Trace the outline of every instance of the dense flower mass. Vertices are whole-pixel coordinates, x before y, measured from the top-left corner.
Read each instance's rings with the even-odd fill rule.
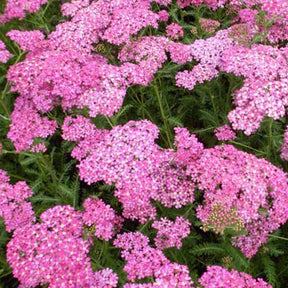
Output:
[[[211,287],[220,288],[240,288],[238,287],[245,288],[272,288],[272,286],[268,284],[260,278],[255,280],[250,275],[243,272],[239,272],[235,270],[230,271],[230,272],[223,268],[219,266],[207,266],[207,272],[204,273],[199,280],[200,284],[207,288],[213,288]]]
[[[35,216],[32,207],[31,203],[27,201],[27,198],[31,197],[33,193],[30,189],[25,182],[19,182],[14,185],[10,184],[9,183],[10,178],[8,177],[6,172],[0,169],[0,204],[1,208],[0,213],[0,217],[3,217],[6,229],[6,231],[11,232],[17,228],[30,224],[32,224],[35,220]]]
[[[287,205],[288,197],[286,193],[288,186],[285,173],[270,163],[263,159],[258,159],[254,156],[250,154],[242,152],[230,145],[225,145],[203,150],[200,158],[195,161],[188,163],[186,172],[198,185],[199,189],[204,190],[205,205],[199,205],[197,209],[197,216],[205,223],[215,225],[216,232],[220,232],[224,228],[226,224],[234,226],[238,230],[244,225],[248,235],[240,235],[236,237],[234,244],[240,247],[242,251],[247,257],[251,257],[256,253],[259,246],[267,241],[267,235],[287,221],[288,214]],[[209,218],[211,213],[215,213],[215,205],[221,205],[224,209],[223,213],[216,213],[213,218]],[[187,148],[187,157],[190,157],[190,152]],[[222,218],[227,216],[229,219]],[[232,213],[233,209],[237,210]]]
[[[228,36],[228,30],[221,30],[216,33],[216,35],[207,39],[197,39],[190,45],[191,57],[200,64],[195,65],[191,71],[185,70],[177,73],[176,78],[176,85],[184,87],[192,91],[197,83],[203,83],[217,77],[219,73],[217,69],[216,69],[220,63],[222,59],[223,52],[230,46],[234,44],[234,40]]]
[[[31,287],[44,284],[49,283],[51,287],[72,287],[84,285],[90,285],[93,278],[93,274],[89,260],[87,256],[89,249],[89,243],[80,237],[78,228],[81,223],[80,217],[65,210],[71,208],[63,206],[55,206],[48,217],[45,217],[43,224],[27,225],[21,228],[15,230],[12,240],[8,243],[7,252],[7,259],[13,269],[14,276],[18,278],[22,284]],[[64,214],[57,220],[57,213]],[[69,224],[69,229],[65,226]],[[68,217],[62,217],[66,214]]]
[[[114,184],[116,188],[115,195],[123,205],[123,216],[127,218],[138,219],[142,222],[148,219],[154,219],[156,215],[156,211],[151,202],[152,199],[159,201],[166,206],[179,208],[182,206],[194,201],[194,186],[193,182],[189,181],[185,174],[183,165],[180,163],[173,163],[174,151],[162,150],[154,142],[158,135],[158,131],[157,127],[149,121],[131,121],[123,126],[118,126],[109,131],[106,131],[102,139],[90,141],[90,136],[87,137],[87,142],[84,140],[78,144],[81,148],[83,143],[92,145],[86,150],[85,155],[89,150],[89,155],[78,164],[80,177],[89,184],[103,180],[110,185]],[[81,159],[83,150],[76,147],[72,153],[77,159]],[[76,151],[80,152],[81,156],[77,157]]]
[[[95,283],[94,285],[99,288],[112,288],[117,287],[118,280],[118,276],[117,275],[112,269],[107,268],[96,272],[94,278],[95,276]]]
[[[234,92],[234,102],[237,108],[229,113],[228,117],[232,124],[234,129],[239,129],[244,130],[247,135],[253,133],[259,126],[264,117],[268,116],[276,120],[285,115],[285,108],[288,104],[287,99],[287,53],[286,49],[280,49],[264,45],[255,45],[250,48],[239,46],[235,46],[225,50],[222,58],[221,67],[221,71],[232,72],[238,76],[244,76],[245,80],[242,88]]]
[[[197,288],[263,288],[282,287],[288,280],[286,276],[287,248],[279,242],[285,240],[288,217],[288,183],[287,179],[288,141],[287,111],[288,103],[288,2],[284,0],[67,0],[7,0],[0,4],[0,72],[0,196],[1,256],[6,254],[7,263],[1,259],[0,280],[21,288],[48,286],[54,288]]]
[[[35,138],[45,138],[50,135],[54,133],[57,127],[57,121],[51,120],[47,117],[41,117],[36,108],[28,104],[24,99],[19,97],[16,101],[14,110],[11,116],[12,123],[10,126],[10,130],[7,136],[13,141],[16,151],[20,152],[19,151],[31,149],[35,146],[34,142]],[[41,150],[45,152],[46,148],[44,145]],[[22,120],[24,116],[25,121]]]
[[[83,214],[83,223],[90,227],[90,226],[95,225],[95,236],[99,238],[107,241],[111,239],[121,228],[123,220],[122,217],[116,215],[114,210],[110,206],[105,204],[101,199],[97,199],[87,198],[83,204],[85,211]]]
[[[105,137],[102,141],[97,141],[91,149],[89,155],[78,165],[80,177],[89,184],[103,180],[110,185],[115,184],[116,188],[115,194],[124,205],[123,217],[133,218],[138,218],[143,221],[148,217],[153,219],[156,214],[156,210],[151,204],[149,200],[155,192],[155,184],[150,179],[150,175],[157,164],[158,147],[154,142],[158,134],[158,128],[149,121],[139,121],[141,122],[129,121],[126,125],[114,127]]]
[[[23,213],[24,210],[23,205],[18,205],[21,199],[31,196],[32,192],[28,188],[25,183],[19,182],[14,186],[7,184],[8,178],[5,173],[1,173],[2,191],[8,192],[8,188],[12,192],[6,196],[12,199],[10,203],[15,203],[14,208],[8,207],[4,199],[1,200],[3,209],[5,208],[0,216],[4,218],[6,224],[6,230],[10,232],[14,229],[13,237],[8,244],[7,249],[7,259],[13,269],[13,275],[19,279],[20,283],[24,286],[34,287],[47,284],[52,287],[93,287],[112,288],[117,286],[118,278],[116,274],[110,269],[106,269],[93,273],[89,257],[88,256],[90,241],[82,238],[85,223],[89,225],[90,223],[86,223],[88,214],[76,211],[70,206],[56,206],[43,212],[40,217],[42,223],[33,223],[35,219],[34,215]],[[97,216],[96,236],[99,237],[99,232],[104,239],[108,240],[111,233],[106,229],[116,220],[107,218],[109,213],[105,213]],[[27,212],[32,211],[31,204],[28,208]],[[19,188],[23,191],[20,197]],[[99,210],[98,213],[103,213],[103,211]],[[91,215],[90,219],[96,216]],[[87,200],[85,206],[89,204]]]
[[[14,18],[17,18],[22,19],[25,17],[26,13],[34,13],[40,9],[41,5],[47,3],[47,0],[7,0],[5,8],[4,13],[0,15],[0,24],[4,24],[5,22],[9,21]]]
[[[228,125],[224,125],[214,130],[215,135],[219,141],[223,141],[232,140],[236,138],[236,134],[235,133]]]
[[[184,34],[183,30],[181,26],[175,23],[173,23],[169,24],[166,28],[166,31],[167,35],[171,37],[172,39],[177,40],[180,38],[178,37],[183,37],[184,35]]]
[[[157,248],[162,250],[167,248],[176,246],[179,250],[181,248],[182,244],[181,240],[186,237],[190,234],[190,230],[189,226],[191,225],[188,220],[183,218],[184,217],[177,217],[173,223],[172,221],[165,218],[161,218],[160,221],[155,221],[153,222],[152,227],[158,230],[156,237],[154,240]]]
[[[135,282],[136,279],[155,276],[155,282],[147,284],[147,286],[140,284],[126,284],[124,288],[143,287],[166,287],[168,284],[170,288],[177,287],[192,287],[193,282],[189,276],[189,272],[186,266],[175,263],[171,263],[165,256],[161,250],[149,247],[149,238],[138,232],[134,233],[126,233],[119,235],[114,242],[115,246],[124,250],[121,253],[122,257],[126,260],[126,264],[124,268],[128,275],[127,277],[131,282]]]
[[[12,57],[12,54],[7,50],[4,42],[0,40],[0,62],[5,63],[7,62],[10,57]]]

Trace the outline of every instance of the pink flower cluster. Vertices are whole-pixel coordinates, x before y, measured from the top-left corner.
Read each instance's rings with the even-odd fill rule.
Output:
[[[184,8],[191,5],[198,7],[200,4],[204,4],[209,8],[213,10],[215,10],[220,7],[223,8],[226,3],[231,2],[231,1],[227,0],[177,0],[177,5],[178,3],[179,7]],[[233,0],[232,1],[233,2]]]
[[[7,50],[4,42],[0,40],[0,63],[6,63],[11,56],[12,58],[12,54]]]
[[[188,268],[186,266],[175,263],[171,263],[165,256],[162,251],[149,246],[149,240],[147,236],[145,236],[139,232],[133,233],[126,233],[117,236],[116,240],[114,240],[114,246],[124,249],[121,253],[122,256],[127,262],[124,268],[128,275],[127,279],[134,283],[136,279],[142,279],[146,277],[155,277],[155,283],[143,284],[127,284],[122,288],[132,288],[141,287],[145,288],[162,287],[169,287],[173,288],[180,287],[192,287],[193,282],[190,277]]]
[[[117,216],[114,211],[110,206],[105,204],[102,199],[94,199],[90,197],[85,200],[83,204],[85,211],[83,214],[82,219],[84,224],[90,227],[93,225],[95,229],[95,236],[106,241],[110,240],[122,227],[123,218],[121,216]]]
[[[0,15],[0,24],[3,24],[9,21],[14,18],[18,18],[21,20],[24,18],[27,13],[34,13],[40,9],[41,5],[47,3],[47,0],[6,0],[6,4],[5,8],[4,13]]]
[[[223,53],[229,46],[234,45],[234,40],[230,38],[228,30],[221,30],[216,33],[216,35],[207,39],[197,39],[191,44],[189,46],[191,53],[192,59],[196,60],[199,64],[194,66],[191,71],[185,70],[177,73],[176,78],[176,85],[191,90],[193,90],[197,83],[204,83],[204,81],[209,81],[214,78],[218,76],[218,70],[216,69],[221,62]]]
[[[256,253],[259,246],[267,241],[267,235],[287,221],[288,210],[287,205],[288,197],[286,193],[288,186],[286,179],[286,174],[281,170],[265,160],[256,158],[255,156],[238,150],[230,145],[226,145],[202,150],[200,157],[193,161],[186,163],[187,167],[186,172],[204,193],[205,205],[199,205],[197,209],[197,215],[204,223],[207,221],[212,222],[209,218],[217,202],[228,212],[221,215],[233,218],[236,225],[239,217],[239,225],[244,223],[247,234],[236,237],[234,244],[240,247],[242,251],[247,257],[251,257]],[[227,211],[235,209],[237,212],[235,216]],[[191,152],[187,148],[187,158],[189,159]],[[184,158],[183,151],[180,157]],[[193,142],[192,149],[196,146]]]
[[[81,214],[68,206],[56,206],[44,212],[41,216],[42,223],[37,223],[33,225],[27,225],[15,230],[13,237],[7,245],[7,260],[10,264],[13,270],[14,277],[18,278],[22,285],[33,287],[49,283],[49,287],[67,287],[84,286],[91,287],[91,282],[93,279],[93,273],[88,255],[89,249],[89,242],[81,238],[82,228]]]
[[[231,270],[230,272],[223,268],[219,266],[207,266],[207,272],[204,273],[199,280],[199,283],[205,288],[213,288],[211,287],[220,288],[259,288],[272,288],[272,286],[268,284],[260,278],[254,280],[250,275],[243,272],[239,272],[235,270]]]
[[[26,201],[26,199],[32,196],[32,192],[25,182],[22,181],[15,184],[16,185],[9,184],[10,179],[5,171],[0,170],[0,204],[1,208],[0,213],[0,217],[3,217],[6,229],[6,231],[11,232],[17,228],[30,224],[32,224],[35,220],[35,216],[32,207],[31,203]]]
[[[14,185],[9,184],[9,178],[4,170],[0,170],[0,203],[1,207],[0,216],[4,218],[4,222],[6,227],[6,231],[13,232],[13,236],[7,246],[7,260],[13,270],[13,274],[20,282],[23,287],[34,287],[41,285],[49,284],[49,287],[86,287],[113,288],[117,286],[118,276],[110,269],[93,272],[88,254],[91,242],[82,238],[85,224],[89,226],[95,223],[95,235],[108,240],[119,231],[114,226],[121,224],[122,218],[116,215],[109,205],[105,205],[103,201],[89,198],[84,202],[85,212],[79,211],[75,211],[73,207],[69,206],[56,206],[47,210],[41,214],[39,223],[36,223],[36,218],[30,202],[27,202],[27,198],[31,197],[33,193],[24,181],[18,182]]]
[[[175,222],[172,221],[166,218],[161,218],[160,221],[154,221],[152,225],[152,228],[157,229],[157,234],[154,240],[157,248],[162,250],[165,249],[176,246],[179,250],[182,246],[182,240],[190,234],[190,225],[191,225],[188,220],[180,216],[175,218]]]
[[[226,141],[236,139],[236,134],[228,125],[224,125],[214,130],[215,135],[219,141]]]
[[[127,274],[127,279],[133,282],[137,279],[142,279],[146,277],[150,277],[154,276],[156,271],[161,267],[166,264],[167,265],[169,261],[161,250],[156,249],[149,246],[149,238],[139,232],[132,233],[125,233],[117,236],[116,240],[114,240],[114,246],[118,248],[122,248],[121,256],[125,259],[127,263],[123,269]]]
[[[146,120],[138,122],[131,121],[123,126],[118,126],[109,131],[102,140],[95,143],[89,152],[89,155],[78,164],[80,178],[89,184],[103,180],[111,186],[115,182],[116,189],[115,194],[123,204],[123,216],[134,219],[138,218],[145,222],[146,217],[153,219],[156,214],[156,210],[151,204],[149,199],[155,192],[155,185],[149,176],[153,172],[154,166],[157,162],[158,148],[154,141],[158,135],[158,131],[157,126]]]
[[[90,241],[82,238],[84,230],[84,225],[89,215],[88,227],[95,216],[95,222],[97,222],[96,231],[97,236],[101,235],[106,241],[112,237],[112,227],[115,223],[115,216],[111,208],[102,204],[102,210],[96,210],[97,215],[91,213],[95,207],[95,203],[91,203],[91,207],[87,207],[90,198],[85,202],[86,212],[75,211],[73,207],[67,206],[56,206],[45,211],[40,217],[40,223],[35,223],[35,218],[31,204],[24,206],[24,200],[28,197],[32,196],[32,192],[24,182],[19,182],[13,186],[7,183],[9,179],[4,172],[1,171],[1,206],[4,212],[0,214],[4,219],[6,226],[6,230],[10,232],[15,229],[13,236],[7,246],[7,260],[12,268],[14,277],[17,277],[23,287],[34,287],[41,285],[49,284],[49,287],[87,287],[112,288],[117,286],[118,280],[118,276],[110,269],[106,269],[93,272],[88,254],[89,252]]]
[[[177,148],[176,152],[169,149],[160,149],[154,142],[159,133],[157,127],[147,120],[129,122],[123,126],[116,126],[111,131],[97,129],[86,119],[79,115],[76,119],[69,117],[64,122],[64,138],[74,140],[79,142],[72,153],[80,162],[78,166],[80,177],[89,184],[104,180],[109,185],[115,184],[115,195],[123,205],[123,214],[124,218],[139,219],[142,224],[149,219],[154,219],[156,215],[155,207],[151,204],[151,200],[159,201],[167,207],[174,207],[178,208],[194,201],[194,191],[195,183],[204,192],[205,204],[197,207],[197,216],[203,221],[204,227],[214,226],[215,232],[221,232],[228,226],[238,231],[243,228],[247,231],[247,235],[240,235],[234,239],[234,244],[240,247],[243,253],[248,257],[253,256],[261,244],[267,242],[267,235],[276,229],[287,220],[287,205],[288,198],[284,192],[287,188],[286,177],[285,173],[263,159],[258,159],[253,155],[239,151],[230,145],[218,146],[208,149],[203,149],[203,144],[198,142],[197,138],[184,128],[176,128],[175,144]],[[219,204],[226,209],[222,214],[216,208]],[[68,122],[71,129],[71,137],[66,126]]]
[[[118,277],[116,273],[111,269],[109,268],[105,268],[107,269],[100,270],[95,272],[94,281],[94,286],[92,287],[103,288],[113,288],[117,287],[118,281]]]
[[[16,151],[20,152],[20,151],[29,149],[37,151],[45,151],[46,149],[45,145],[43,144],[40,145],[34,142],[35,138],[45,138],[48,136],[53,134],[57,128],[57,124],[55,120],[51,120],[47,117],[41,117],[35,108],[35,106],[27,103],[21,96],[16,99],[14,110],[11,115],[11,120],[10,129],[7,135],[8,138],[13,141]],[[25,121],[22,120],[25,119]]]
[[[175,23],[173,23],[169,24],[166,28],[166,34],[170,37],[175,40],[177,40],[180,38],[178,37],[183,37],[184,35],[183,29],[182,28],[179,24]]]
[[[118,56],[119,60],[124,61],[131,61],[138,64],[138,70],[135,66],[129,65],[127,65],[127,70],[131,83],[146,86],[152,81],[154,75],[157,71],[167,59],[167,56],[165,52],[165,48],[169,42],[168,38],[163,37],[149,36],[144,36],[137,40],[136,40],[124,46],[121,50]],[[128,70],[129,66],[131,71]]]
[[[233,72],[236,76],[245,76],[244,84],[242,88],[234,92],[234,103],[237,107],[229,113],[228,117],[234,129],[242,129],[246,135],[249,135],[259,128],[261,122],[266,115],[276,120],[285,115],[285,107],[288,106],[288,88],[287,84],[288,82],[287,73],[288,69],[287,62],[287,48],[281,49],[274,47],[263,45],[255,45],[250,48],[239,46],[232,46],[223,53],[220,69],[229,73]]]
[[[148,219],[154,219],[156,215],[156,210],[151,203],[152,199],[159,201],[168,207],[180,207],[194,201],[194,184],[186,177],[183,165],[173,162],[174,151],[170,150],[161,150],[154,142],[158,135],[158,127],[147,120],[140,121],[131,121],[122,126],[116,126],[112,130],[104,132],[102,136],[98,133],[97,138],[93,140],[90,136],[80,142],[72,152],[73,156],[82,161],[78,164],[80,178],[89,184],[104,180],[109,185],[115,184],[115,195],[123,205],[123,216],[127,218],[138,219],[143,223]],[[83,159],[87,153],[89,150],[89,155]],[[80,155],[76,155],[79,150]],[[95,135],[93,131],[91,136]],[[85,145],[91,145],[89,148]],[[85,152],[83,153],[82,146]]]
[[[181,162],[185,165],[189,165],[201,157],[204,148],[203,144],[198,141],[197,137],[189,132],[188,129],[184,128],[183,128],[178,127],[174,128],[176,134],[175,137],[175,145],[177,148],[176,159]]]
[[[179,161],[175,160],[175,152],[171,150],[167,149],[166,150],[159,152],[159,161],[161,161],[159,168],[155,164],[154,168],[155,168],[150,181],[154,181],[157,186],[155,195],[152,196],[154,200],[159,201],[166,207],[170,208],[174,207],[176,208],[180,208],[184,206],[188,203],[194,203],[194,194],[195,186],[193,182],[186,176],[185,171],[185,166]]]
[[[82,109],[88,107],[90,111],[90,116],[94,117],[100,114],[111,116],[120,109],[128,87],[132,84],[147,85],[153,78],[154,73],[160,68],[162,63],[167,60],[163,47],[169,39],[161,38],[155,40],[155,48],[159,52],[151,51],[147,56],[147,44],[151,48],[151,39],[142,39],[142,43],[134,48],[139,50],[138,64],[124,62],[121,66],[108,64],[108,59],[93,52],[95,45],[103,40],[115,45],[130,44],[130,36],[137,33],[141,29],[147,26],[158,27],[159,15],[151,10],[150,1],[131,1],[125,4],[116,0],[110,1],[73,1],[69,3],[64,3],[62,7],[64,14],[72,16],[71,20],[57,25],[55,30],[45,40],[43,34],[38,31],[10,31],[6,34],[13,40],[19,43],[21,49],[29,51],[23,62],[11,66],[6,76],[11,85],[11,90],[19,93],[27,105],[43,113],[50,111],[56,106],[60,106],[67,111],[74,107]],[[17,144],[17,151],[29,149],[34,137],[40,137],[31,134],[27,140],[16,139],[21,135],[12,130],[10,139],[14,142],[19,141],[23,143]],[[39,129],[47,131],[39,117],[35,115],[37,121],[27,124],[34,128],[38,124]],[[12,118],[12,127],[22,126],[16,116]],[[127,61],[129,57],[123,50],[120,61]],[[15,110],[21,110],[23,106],[16,102]],[[142,53],[139,45],[142,45]],[[130,57],[129,61],[135,61]],[[116,61],[113,55],[110,56]],[[19,127],[20,132],[23,127]]]

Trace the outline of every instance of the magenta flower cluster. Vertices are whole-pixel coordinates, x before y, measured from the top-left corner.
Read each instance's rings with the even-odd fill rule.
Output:
[[[0,62],[5,63],[7,62],[10,57],[12,57],[12,55],[6,48],[6,46],[4,42],[0,40]]]
[[[76,142],[70,156],[78,160],[79,179],[89,185],[102,181],[114,188],[113,192],[120,204],[121,216],[102,199],[92,196],[85,199],[81,211],[68,205],[49,208],[36,218],[29,198],[34,194],[24,180],[11,185],[7,172],[0,170],[0,217],[4,218],[5,230],[13,235],[7,246],[7,260],[22,288],[42,286],[71,288],[84,287],[114,288],[119,287],[117,274],[109,267],[94,272],[89,256],[90,248],[94,240],[109,242],[120,249],[128,282],[122,288],[190,287],[194,285],[187,266],[172,262],[165,255],[163,250],[173,247],[180,249],[184,238],[189,237],[191,224],[185,217],[179,216],[172,220],[157,215],[157,207],[180,209],[188,204],[194,204],[196,188],[203,193],[203,199],[195,210],[204,231],[212,230],[216,233],[233,232],[232,242],[247,258],[252,258],[271,233],[288,220],[288,186],[286,173],[266,160],[239,150],[227,143],[207,149],[187,128],[175,127],[174,148],[161,148],[156,142],[159,135],[159,128],[149,120],[132,120],[122,125],[114,125],[110,130],[97,128],[93,119],[101,114],[108,119],[120,110],[128,90],[138,85],[144,87],[150,84],[159,70],[170,60],[178,70],[174,80],[176,86],[190,90],[225,73],[231,73],[243,79],[243,86],[232,93],[234,108],[227,116],[231,124],[218,127],[213,131],[220,142],[236,139],[235,130],[242,130],[246,136],[256,132],[265,116],[277,120],[285,116],[288,105],[288,48],[276,45],[288,39],[288,3],[283,0],[270,1],[258,0],[176,0],[128,0],[73,0],[61,5],[61,12],[68,20],[56,25],[55,30],[47,35],[38,30],[30,31],[11,30],[6,35],[27,53],[24,60],[10,66],[6,75],[12,91],[19,94],[10,117],[11,123],[6,137],[13,142],[16,152],[26,151],[37,153],[47,151],[45,140],[59,129],[63,140]],[[188,44],[179,42],[188,30],[170,18],[167,6],[176,6],[184,12],[186,7],[203,5],[212,10],[229,5],[235,14],[231,28],[221,29],[222,22],[201,18],[197,19],[199,26],[193,33],[204,32],[207,37]],[[234,270],[229,271],[219,266],[208,266],[198,281],[204,288],[237,287],[272,287],[261,279],[254,279],[248,274]],[[4,12],[0,17],[0,25],[16,18],[22,20],[26,14],[38,11],[48,0],[7,0]],[[139,231],[119,234],[127,219],[145,224],[150,221],[156,235],[153,241]],[[0,62],[5,63],[13,56],[4,42],[0,41]],[[280,153],[283,160],[288,160],[288,127]],[[55,108],[64,110],[63,122],[52,119],[51,114]],[[155,36],[147,36],[144,29],[155,30],[162,24],[164,33]]]
[[[214,130],[215,135],[219,141],[226,141],[236,139],[236,133],[226,124]]]
[[[186,172],[198,185],[198,188],[204,190],[205,205],[199,205],[197,209],[197,216],[205,223],[209,218],[215,204],[219,203],[227,211],[236,208],[239,219],[244,222],[248,235],[240,235],[235,238],[235,243],[247,257],[252,257],[257,251],[261,244],[266,242],[268,234],[287,221],[287,217],[288,213],[287,206],[288,197],[286,192],[288,187],[285,173],[264,159],[258,159],[254,155],[242,152],[230,145],[223,145],[208,149],[203,150],[198,159],[187,163]],[[191,157],[191,152],[187,148],[187,158]],[[191,149],[195,149],[195,144],[192,142]],[[226,214],[221,213],[222,217]],[[183,157],[183,151],[180,155]],[[231,215],[229,212],[225,215]]]
[[[25,200],[32,196],[32,192],[25,182],[19,182],[14,185],[9,184],[9,178],[4,170],[0,170],[0,194],[1,212],[0,216],[4,218],[5,227],[8,232],[13,232],[13,236],[7,246],[7,260],[13,270],[13,274],[21,283],[22,287],[35,287],[38,285],[44,285],[49,283],[49,287],[90,287],[111,288],[116,287],[118,282],[118,276],[110,269],[106,269],[93,272],[88,254],[91,241],[91,235],[87,235],[86,240],[82,236],[84,232],[84,227],[89,228],[92,224],[95,225],[95,236],[108,240],[117,232],[122,221],[121,217],[116,215],[112,208],[108,205],[105,205],[102,200],[88,198],[84,204],[85,212],[75,211],[73,207],[69,206],[56,206],[47,210],[40,215],[40,222],[36,222],[36,218],[33,211],[31,203]]]
[[[111,239],[116,233],[118,233],[122,226],[123,219],[121,216],[117,216],[114,211],[110,206],[105,204],[102,199],[87,198],[83,204],[85,211],[83,214],[82,219],[83,223],[89,227],[94,226],[95,231],[94,235],[99,238],[103,240],[103,239],[107,241]]]
[[[177,217],[176,216],[175,222],[172,221],[166,218],[161,218],[160,221],[154,221],[152,225],[152,228],[157,229],[157,234],[154,240],[157,248],[162,250],[168,248],[173,247],[177,247],[179,250],[182,246],[182,240],[190,234],[190,225],[189,221],[181,216]]]
[[[151,287],[166,287],[168,284],[171,288],[176,287],[192,287],[193,282],[189,275],[189,271],[185,265],[180,265],[176,263],[171,263],[165,256],[161,250],[150,247],[148,237],[138,232],[133,233],[126,233],[118,235],[114,243],[115,246],[123,249],[121,253],[122,257],[126,260],[126,264],[123,270],[128,273],[127,279],[134,283],[136,279],[141,279],[147,277],[155,277],[155,282],[150,284],[127,284],[122,288]]]
[[[0,24],[3,24],[9,21],[14,18],[17,18],[22,19],[25,17],[26,13],[34,13],[40,9],[41,5],[47,3],[47,0],[7,0],[5,8],[4,13],[0,15]]]
[[[241,287],[246,288],[272,288],[272,286],[268,284],[261,279],[253,279],[249,274],[232,270],[230,272],[223,268],[219,266],[207,266],[207,272],[204,273],[199,280],[200,284],[204,287],[210,288],[214,287],[231,288],[237,288]]]
[[[27,198],[31,197],[33,193],[25,182],[19,182],[14,185],[9,184],[9,178],[6,172],[0,169],[0,204],[1,208],[0,213],[0,217],[3,217],[6,229],[9,233],[19,227],[27,225],[35,221],[35,216],[32,207],[31,203],[27,201]]]
[[[156,216],[156,210],[150,201],[153,199],[160,202],[167,207],[174,207],[179,208],[194,200],[194,183],[188,180],[185,174],[184,167],[181,163],[173,163],[173,156],[175,152],[171,150],[161,150],[154,142],[158,135],[158,130],[157,126],[146,120],[141,121],[131,121],[122,126],[117,126],[109,131],[103,132],[101,141],[98,137],[91,138],[90,134],[86,139],[79,142],[79,146],[76,146],[72,152],[73,156],[80,160],[80,164],[78,165],[80,178],[89,184],[103,180],[110,185],[114,184],[116,188],[115,195],[123,205],[123,214],[124,218],[138,219],[143,223],[148,219],[154,219]],[[88,154],[87,158],[82,154]],[[95,135],[97,130],[91,134]],[[92,143],[89,139],[94,139]],[[87,147],[90,143],[93,145]],[[81,155],[76,152],[80,151]]]

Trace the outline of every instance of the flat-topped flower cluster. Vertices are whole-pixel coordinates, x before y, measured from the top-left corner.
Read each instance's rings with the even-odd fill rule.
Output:
[[[201,233],[212,230],[220,237],[230,231],[232,244],[248,258],[255,256],[263,244],[267,243],[269,235],[288,221],[288,185],[286,172],[264,159],[242,151],[230,145],[237,137],[236,130],[241,130],[247,136],[257,132],[266,116],[277,121],[285,116],[288,105],[288,51],[286,45],[288,38],[288,1],[186,0],[130,0],[72,0],[61,5],[62,20],[51,33],[35,30],[11,30],[4,35],[19,45],[20,50],[26,51],[25,59],[15,61],[7,43],[0,40],[0,62],[9,65],[6,77],[12,92],[18,93],[11,115],[7,115],[11,121],[6,137],[11,140],[17,153],[50,153],[48,137],[58,136],[62,142],[74,142],[69,155],[77,163],[75,169],[83,186],[109,185],[119,205],[117,211],[103,198],[92,196],[86,197],[79,206],[56,205],[36,216],[32,204],[33,192],[24,180],[11,185],[9,175],[0,168],[0,215],[4,220],[5,228],[12,236],[7,245],[7,260],[22,288],[47,284],[51,287],[77,287],[122,288],[187,287],[272,287],[261,279],[254,279],[250,274],[209,264],[206,272],[194,280],[189,266],[172,261],[164,252],[182,249],[184,239],[189,238],[195,223],[191,221],[190,213],[201,222]],[[231,74],[243,80],[243,85],[231,93],[234,108],[227,114],[227,124],[212,129],[221,145],[207,147],[189,129],[176,124],[173,131],[169,130],[163,106],[168,106],[160,90],[154,103],[158,103],[164,127],[159,127],[149,119],[129,119],[119,124],[110,120],[121,111],[124,102],[133,89],[138,90],[133,97],[145,108],[142,91],[147,88],[163,75],[180,90],[188,93],[223,74]],[[90,253],[97,240],[121,250],[125,280],[108,266],[97,269],[91,264]],[[27,13],[36,13],[44,4],[53,5],[52,1],[7,0],[4,12],[0,17],[0,23],[4,24],[15,18],[23,20]],[[202,6],[210,12],[229,10],[233,14],[228,25],[215,19],[193,18]],[[200,25],[188,31],[196,35],[194,41],[182,41],[188,28],[181,24],[187,15]],[[281,159],[288,160],[288,128],[280,152]],[[184,215],[167,217],[163,211],[170,209],[178,213],[189,206],[189,210]],[[95,123],[99,115],[111,125],[110,129],[99,128]],[[159,136],[165,129],[171,145],[163,148]],[[140,231],[131,231],[128,222],[139,223]],[[149,238],[143,231],[149,226],[154,236]],[[173,65],[171,70],[165,71],[167,63]],[[178,12],[180,21],[175,21]],[[191,6],[194,12],[189,14]]]

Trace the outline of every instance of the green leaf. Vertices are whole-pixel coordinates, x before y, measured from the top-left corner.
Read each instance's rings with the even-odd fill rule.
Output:
[[[197,245],[192,249],[190,251],[191,253],[197,255],[223,255],[225,254],[225,250],[221,244],[211,243],[204,243],[202,244]]]

